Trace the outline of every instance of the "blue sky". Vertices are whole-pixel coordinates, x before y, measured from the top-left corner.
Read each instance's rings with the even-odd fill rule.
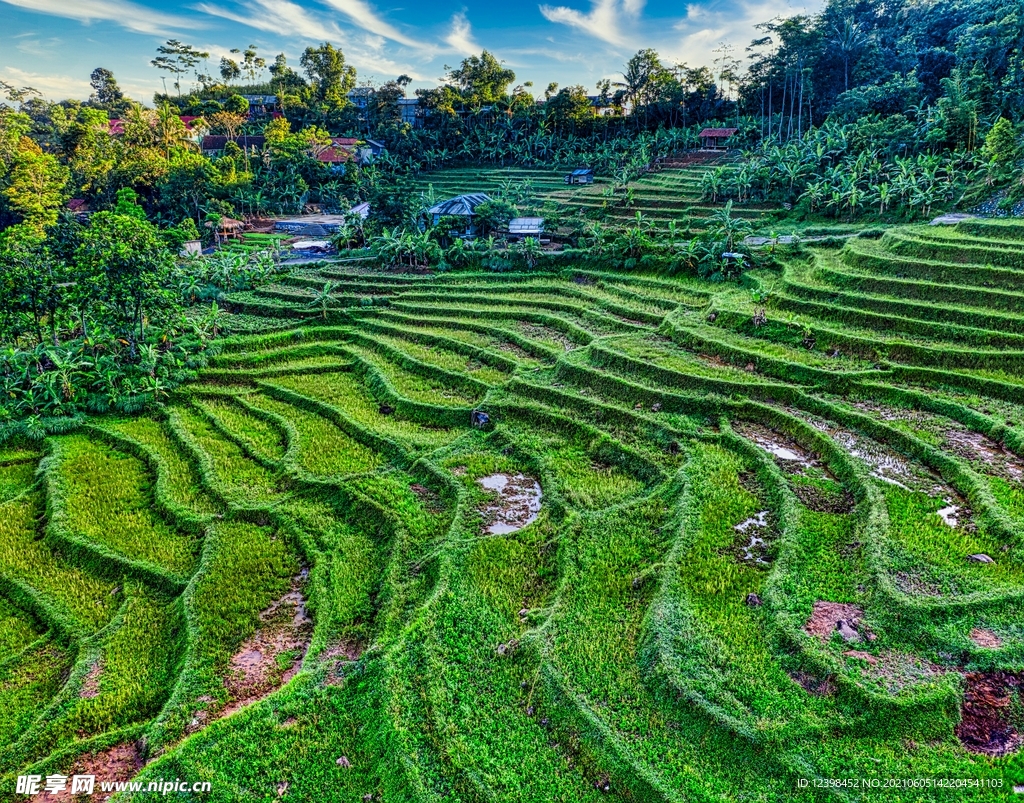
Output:
[[[816,0],[694,0],[688,4],[656,0],[549,0],[545,1],[443,0],[427,4],[413,0],[198,0],[178,4],[153,0],[0,0],[0,78],[14,84],[34,86],[51,99],[89,96],[88,75],[97,65],[113,70],[124,90],[134,98],[148,102],[160,85],[160,73],[149,64],[159,43],[174,37],[211,53],[211,72],[230,49],[256,45],[268,62],[281,51],[297,69],[299,53],[308,45],[327,40],[342,48],[362,81],[382,82],[403,73],[413,76],[413,87],[436,85],[445,64],[455,65],[465,56],[487,48],[515,70],[518,82],[532,81],[537,95],[553,80],[561,85],[580,83],[591,90],[600,78],[615,78],[629,57],[642,47],[655,47],[667,62],[710,63],[720,42],[731,44],[737,57],[755,35],[754,24],[776,17],[815,11]]]

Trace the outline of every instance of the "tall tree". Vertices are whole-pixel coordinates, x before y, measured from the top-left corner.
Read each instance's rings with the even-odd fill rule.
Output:
[[[160,55],[149,62],[156,68],[170,73],[174,78],[174,85],[180,98],[181,92],[181,76],[190,71],[195,69],[198,64],[209,57],[209,53],[200,51],[192,46],[175,39],[167,41],[164,45],[158,46],[157,51]]]
[[[500,61],[488,51],[484,50],[480,56],[470,56],[463,60],[458,68],[452,69],[446,66],[448,81],[459,88],[467,100],[472,104],[476,105],[495,102],[506,94],[509,86],[515,81],[515,72],[504,67],[504,62]]]
[[[346,64],[343,52],[326,41],[317,48],[307,47],[300,58],[300,62],[312,85],[315,98],[319,101],[334,106],[344,105],[348,93],[356,86],[356,69]]]

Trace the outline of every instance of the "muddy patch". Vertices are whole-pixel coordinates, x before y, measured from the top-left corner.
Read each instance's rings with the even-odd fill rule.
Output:
[[[743,422],[735,425],[736,431],[771,454],[776,461],[785,469],[795,471],[812,468],[817,462],[812,454],[804,449],[792,439],[785,435],[758,424]]]
[[[497,473],[477,479],[478,483],[495,497],[494,501],[482,506],[481,511],[484,518],[484,531],[490,534],[501,535],[515,532],[524,528],[536,520],[541,509],[542,490],[537,480],[519,473],[513,475]]]
[[[102,661],[97,661],[90,669],[84,679],[79,693],[79,697],[85,699],[95,698],[99,693],[99,681],[102,674]]]
[[[261,698],[288,682],[297,673],[309,642],[313,624],[305,609],[305,602],[302,592],[303,576],[294,580],[290,591],[272,604],[260,614],[260,623],[256,631],[233,656],[224,683],[232,702],[221,712],[224,717],[253,701]]]
[[[824,642],[829,640],[837,632],[845,641],[852,643],[874,640],[874,635],[862,623],[864,611],[853,604],[818,600],[814,603],[812,614],[803,628],[809,635],[814,636]]]
[[[774,560],[774,530],[772,524],[770,511],[764,510],[734,526],[733,529],[737,535],[733,549],[734,554],[742,563],[762,568],[768,568]]]
[[[971,640],[976,646],[987,649],[997,649],[1003,646],[1003,641],[997,634],[990,630],[976,627],[972,629],[969,636]]]
[[[425,509],[432,513],[438,513],[444,511],[444,505],[439,494],[434,490],[419,483],[412,483],[409,488],[423,504]]]
[[[542,325],[520,322],[517,327],[522,334],[529,338],[542,341],[554,342],[565,351],[570,351],[576,348],[577,344],[573,342],[570,338],[563,333],[555,329]]]
[[[1008,451],[1001,445],[978,433],[966,429],[950,428],[942,432],[944,449],[972,464],[983,473],[1003,478],[1018,483],[1024,481],[1024,462],[1016,455]]]
[[[786,476],[792,491],[804,506],[813,511],[842,514],[848,513],[855,508],[855,500],[850,493],[815,455],[787,436],[761,425],[750,422],[741,422],[734,425],[735,431],[768,452]]]
[[[886,650],[876,655],[857,650],[843,652],[849,658],[859,659],[864,662],[860,667],[860,676],[891,695],[897,694],[903,690],[945,674],[946,670],[913,654],[891,650]]]
[[[520,346],[512,341],[504,340],[499,343],[498,347],[500,351],[508,353],[521,360],[530,360],[534,359],[532,355]]]
[[[992,756],[1002,756],[1018,751],[1023,740],[1015,724],[1014,709],[1022,684],[1022,675],[1003,672],[977,673],[964,673],[966,686],[961,709],[961,721],[955,729],[956,735],[969,752]]]
[[[134,777],[144,765],[141,754],[136,745],[130,743],[115,746],[104,751],[79,756],[67,773],[68,779],[67,787],[64,791],[55,793],[46,792],[39,796],[40,801],[68,801],[84,799],[79,792],[71,793],[72,784],[71,775],[92,775],[95,779],[95,794],[87,796],[88,800],[102,801],[109,800],[114,797],[114,793],[100,794],[100,784],[104,782],[126,781]]]
[[[790,409],[791,414],[800,414],[811,426],[830,437],[848,454],[868,467],[870,476],[881,481],[909,491],[920,491],[934,497],[948,493],[940,478],[925,467],[891,448],[861,434],[838,426],[829,421]],[[893,414],[886,418],[881,413],[882,408],[863,404],[854,406],[870,409],[886,420],[894,420]],[[913,415],[906,410],[908,416]]]
[[[810,694],[817,697],[824,697],[831,696],[835,691],[835,684],[831,675],[821,678],[811,674],[797,670],[787,672],[792,680],[802,687],[806,691]]]

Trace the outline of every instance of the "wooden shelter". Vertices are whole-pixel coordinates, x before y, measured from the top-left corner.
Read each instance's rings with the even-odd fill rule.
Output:
[[[587,184],[593,184],[594,180],[594,170],[589,168],[576,168],[564,177],[564,183],[572,185]]]
[[[701,149],[714,151],[725,150],[728,148],[728,140],[734,136],[738,130],[737,128],[705,128],[700,132],[698,136],[701,142]]]
[[[219,245],[223,240],[227,240],[233,237],[240,237],[246,225],[241,221],[227,217],[221,217],[214,232],[216,241]],[[207,228],[213,228],[213,222],[208,220],[205,224]]]

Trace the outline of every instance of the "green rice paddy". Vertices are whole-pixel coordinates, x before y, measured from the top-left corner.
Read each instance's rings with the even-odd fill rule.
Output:
[[[374,295],[372,307],[340,303],[329,321],[290,307],[285,328],[233,336],[196,380],[175,395],[158,416],[100,419],[39,444],[8,444],[0,451],[0,773],[5,790],[19,774],[68,773],[120,753],[140,780],[178,778],[211,781],[213,801],[335,800],[408,802],[1012,800],[1014,786],[1024,784],[1024,349],[1015,294],[1024,294],[1024,244],[974,221],[938,231],[924,226],[889,231],[881,240],[852,240],[843,249],[809,247],[747,277],[751,287],[625,273],[381,274],[337,264],[303,271],[281,283],[293,289],[335,281],[338,296]],[[642,180],[654,212],[695,216],[671,188],[691,186],[671,170]],[[538,192],[559,203],[602,203],[601,188],[570,190],[557,177],[533,177]],[[281,300],[257,291],[243,298],[246,314],[282,324]],[[506,171],[447,171],[436,189],[447,194]]]

